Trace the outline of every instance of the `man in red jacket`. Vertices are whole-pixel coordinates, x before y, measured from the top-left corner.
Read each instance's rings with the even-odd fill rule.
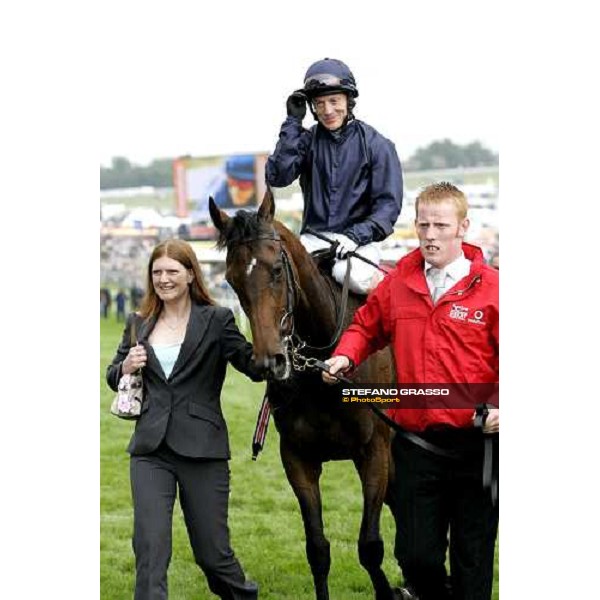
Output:
[[[486,264],[481,249],[463,241],[469,226],[466,196],[453,185],[443,182],[425,187],[416,200],[416,226],[420,247],[401,259],[392,273],[372,293],[360,309],[329,360],[330,374],[322,374],[326,382],[334,384],[336,372],[348,374],[372,353],[392,343],[399,384],[487,384],[473,387],[494,394],[477,401],[486,402],[487,418],[476,420],[476,401],[471,409],[428,401],[425,406],[390,409],[388,414],[401,428],[412,433],[412,439],[396,434],[391,448],[396,466],[394,515],[396,522],[396,555],[405,577],[420,600],[487,600],[491,599],[495,544],[498,522],[498,506],[489,489],[484,489],[484,438],[497,448],[499,425],[498,393],[499,319],[498,272]],[[445,562],[449,531],[452,597],[447,590]]]

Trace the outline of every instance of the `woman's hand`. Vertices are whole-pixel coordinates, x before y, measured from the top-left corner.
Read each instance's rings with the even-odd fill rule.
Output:
[[[122,364],[122,374],[130,374],[145,366],[147,359],[147,355],[144,346],[138,343],[138,344],[130,349],[127,356]]]

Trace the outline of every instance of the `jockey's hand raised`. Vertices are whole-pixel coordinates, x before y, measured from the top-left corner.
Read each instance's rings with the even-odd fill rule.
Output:
[[[349,370],[351,366],[350,359],[344,355],[340,355],[329,358],[325,362],[329,367],[329,373],[325,371],[322,372],[323,381],[329,384],[333,384],[338,382],[338,379],[332,376],[338,372],[342,374]]]

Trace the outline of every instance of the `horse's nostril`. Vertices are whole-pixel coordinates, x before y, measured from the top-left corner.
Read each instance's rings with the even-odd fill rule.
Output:
[[[284,354],[277,354],[271,358],[271,371],[276,379],[280,380],[285,379],[289,376],[290,367],[289,363]]]

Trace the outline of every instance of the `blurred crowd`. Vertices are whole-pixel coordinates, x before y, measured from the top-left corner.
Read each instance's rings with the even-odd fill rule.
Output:
[[[142,287],[146,284],[143,278],[148,259],[158,240],[157,236],[142,236],[130,237],[126,236],[112,237],[101,237],[100,254],[101,281],[103,286],[113,288],[121,288]]]
[[[141,278],[153,248],[158,241],[156,238],[109,238],[101,241],[101,268],[100,315],[106,319],[113,316],[118,321],[124,321],[128,313],[137,310],[143,296],[146,282]],[[237,315],[242,315],[240,304],[234,291],[225,279],[225,265],[221,263],[202,263],[203,273],[210,294],[220,305],[228,307]],[[487,250],[486,257],[489,264],[499,270],[499,252],[497,244]]]

